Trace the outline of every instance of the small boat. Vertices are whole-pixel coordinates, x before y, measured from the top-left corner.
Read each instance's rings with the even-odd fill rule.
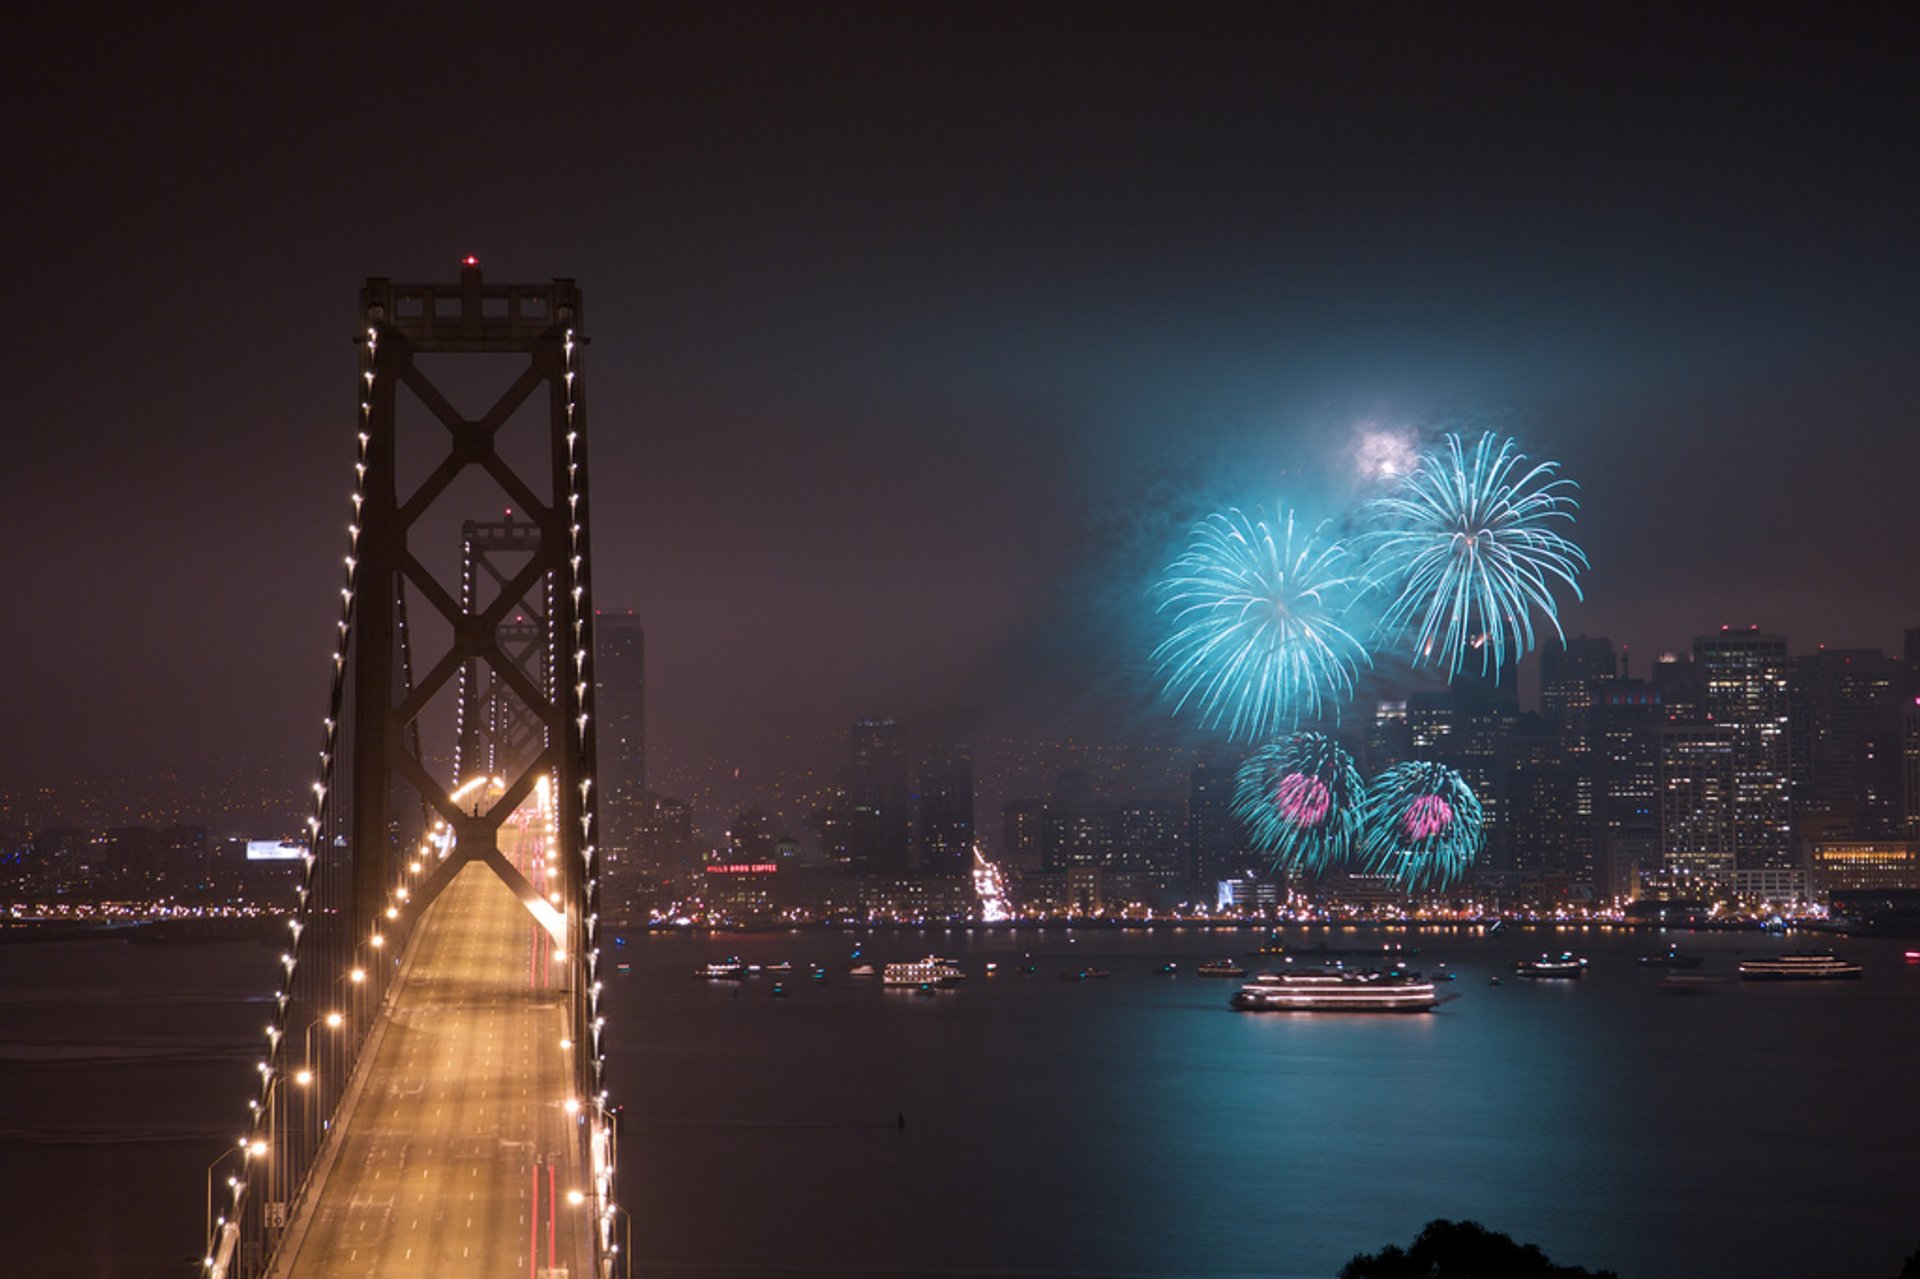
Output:
[[[743,980],[747,974],[747,966],[737,957],[729,957],[723,960],[709,963],[694,971],[696,976],[711,980]]]
[[[1538,959],[1517,961],[1513,967],[1517,975],[1534,979],[1573,979],[1584,977],[1588,961],[1569,952],[1564,952],[1557,956],[1541,955]]]
[[[1195,970],[1197,975],[1207,977],[1238,978],[1246,976],[1246,969],[1231,958],[1223,958],[1208,961],[1199,965]]]
[[[930,982],[924,982],[914,988],[913,992],[916,996],[929,997],[936,995],[937,991],[935,985]]]
[[[1704,961],[1704,956],[1680,952],[1676,946],[1670,946],[1665,953],[1643,955],[1638,958],[1639,963],[1646,966],[1673,969],[1692,969],[1700,967]]]
[[[1489,977],[1488,985],[1492,987],[1502,986],[1504,984],[1502,979],[1498,975]]]
[[[990,976],[996,975],[998,968],[997,962],[992,961],[988,961],[984,966],[985,975]]]
[[[1178,964],[1171,961],[1160,966],[1158,971],[1163,974],[1177,974],[1178,970]]]
[[[784,997],[788,994],[783,983],[775,982],[772,987],[770,993],[774,997]]]
[[[859,961],[849,965],[846,971],[849,976],[866,977],[874,976],[878,971],[871,962]]]
[[[791,961],[784,960],[765,965],[763,970],[769,973],[780,973],[791,972],[793,968]]]
[[[631,973],[631,963],[626,961],[619,961],[616,966],[616,971],[622,973]]]
[[[1864,971],[1860,965],[1842,959],[1831,952],[1787,951],[1776,957],[1740,961],[1738,967],[1741,978],[1747,980],[1802,981],[1859,979]]]

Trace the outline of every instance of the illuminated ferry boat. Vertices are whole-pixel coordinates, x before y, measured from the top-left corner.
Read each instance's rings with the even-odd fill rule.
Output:
[[[921,960],[886,964],[882,973],[883,984],[887,986],[907,987],[952,985],[964,978],[965,973],[954,961],[931,955]]]
[[[737,957],[730,957],[724,960],[709,963],[695,970],[695,975],[703,978],[715,980],[742,980],[747,974],[747,965]]]
[[[1231,959],[1218,959],[1199,964],[1195,970],[1198,976],[1237,978],[1246,976],[1246,969]]]
[[[1776,957],[1741,961],[1738,966],[1740,975],[1744,980],[1839,980],[1860,978],[1863,974],[1862,966],[1842,959],[1830,952],[1804,952],[1788,951]]]
[[[1404,973],[1292,972],[1280,974],[1263,974],[1231,996],[1230,1006],[1243,1011],[1364,1012],[1427,1012],[1443,1001],[1431,981]]]
[[[1539,979],[1560,979],[1579,978],[1584,977],[1588,961],[1569,952],[1564,952],[1558,956],[1541,955],[1538,959],[1516,961],[1514,971],[1521,976]]]

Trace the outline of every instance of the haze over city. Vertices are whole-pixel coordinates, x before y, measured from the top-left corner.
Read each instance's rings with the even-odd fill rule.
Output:
[[[35,311],[18,329],[5,519],[32,546],[21,588],[41,622],[14,630],[6,706],[5,774],[39,779],[278,756],[298,768],[323,669],[342,481],[351,460],[352,299],[362,277],[447,278],[468,252],[496,279],[571,275],[591,284],[600,600],[638,609],[647,623],[657,750],[759,763],[785,735],[830,732],[871,713],[1030,737],[1067,727],[1101,738],[1169,730],[1146,675],[1145,590],[1189,523],[1219,503],[1334,496],[1356,432],[1369,423],[1434,432],[1462,418],[1496,418],[1580,484],[1587,599],[1564,606],[1567,631],[1607,634],[1646,661],[1728,621],[1786,633],[1794,646],[1893,646],[1913,613],[1916,449],[1911,167],[1900,161],[1914,89],[1890,62],[1892,9],[1854,7],[1843,22],[1791,11],[1521,10],[1471,24],[1456,12],[1209,7],[1168,26],[1164,11],[921,6],[829,12],[666,8],[628,16],[368,11],[328,26],[263,11],[203,24],[132,12],[101,28],[38,13],[9,91],[60,110],[16,137],[16,287]]]

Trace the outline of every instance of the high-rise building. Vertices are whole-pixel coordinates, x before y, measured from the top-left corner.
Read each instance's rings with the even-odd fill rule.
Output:
[[[1589,711],[1594,701],[1596,684],[1619,679],[1618,664],[1610,638],[1580,636],[1541,648],[1541,681],[1542,711],[1552,728],[1569,737],[1569,749],[1575,754],[1586,754],[1590,748]]]
[[[909,759],[902,725],[889,717],[856,721],[850,731],[850,761],[846,790],[848,829],[849,868],[856,874],[901,878],[910,872],[912,821]]]
[[[1232,878],[1253,867],[1255,860],[1242,823],[1232,813],[1235,766],[1202,761],[1191,771],[1187,817],[1189,876],[1191,887],[1209,887],[1221,880]]]
[[[1004,810],[1005,856],[1012,865],[1025,872],[1042,872],[1047,866],[1047,839],[1049,812],[1048,801],[1040,798],[1020,798],[1009,801]]]
[[[1601,896],[1618,897],[1629,894],[1640,875],[1661,868],[1660,745],[1659,728],[1667,719],[1658,694],[1649,681],[1621,679],[1605,687],[1591,707],[1593,751],[1597,767],[1596,815],[1600,838],[1596,859]]]
[[[610,871],[618,875],[621,863],[636,847],[646,804],[645,734],[644,729],[645,691],[644,635],[639,619],[632,610],[595,613],[594,622],[594,694],[596,766],[601,849],[608,857]]]
[[[1719,634],[1695,638],[1694,652],[1704,680],[1704,709],[1708,720],[1731,734],[1734,772],[1732,827],[1736,891],[1752,896],[1805,896],[1805,862],[1793,841],[1790,796],[1789,680],[1785,637],[1762,632],[1756,627],[1723,627]]]
[[[1413,758],[1413,741],[1409,726],[1409,702],[1402,700],[1378,700],[1373,716],[1367,724],[1364,745],[1365,766],[1370,774],[1375,775],[1394,765]]]
[[[1790,659],[1790,768],[1794,822],[1804,849],[1817,840],[1843,839],[1864,840],[1897,838],[1901,829],[1900,663],[1875,649],[1824,650]]]
[[[966,745],[951,744],[929,748],[922,755],[918,790],[916,794],[914,844],[920,875],[950,877],[971,873],[974,836],[974,773],[972,752]]]
[[[1665,724],[1659,728],[1659,800],[1661,855],[1664,869],[1672,876],[1700,881],[1721,892],[1733,887],[1736,868],[1737,776],[1738,745],[1734,729],[1715,725]]]

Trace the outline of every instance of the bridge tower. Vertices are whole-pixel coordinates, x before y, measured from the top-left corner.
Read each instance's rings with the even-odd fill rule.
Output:
[[[598,877],[591,566],[581,292],[570,278],[529,285],[485,283],[477,261],[466,258],[457,284],[402,284],[370,278],[360,294],[357,442],[344,569],[301,885],[244,1132],[208,1172],[208,1274],[246,1279],[269,1274],[344,1126],[336,1124],[401,989],[403,957],[427,909],[463,868],[479,862],[506,884],[552,937],[563,973],[572,1097],[586,1099],[582,1127],[603,1222],[593,1233],[604,1256],[610,1219],[611,1135],[605,1104],[597,964]],[[437,573],[429,565],[458,486],[480,475],[513,504],[507,520],[463,523],[460,562]],[[501,827],[537,797],[553,826],[540,890],[501,850]],[[454,408],[472,384],[467,356],[513,370],[510,381],[476,417]]]

